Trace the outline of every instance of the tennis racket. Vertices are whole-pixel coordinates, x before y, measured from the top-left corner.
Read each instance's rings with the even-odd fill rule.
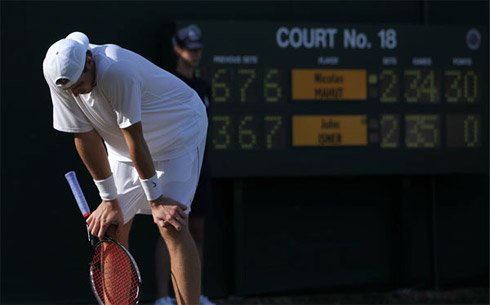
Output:
[[[138,304],[140,294],[141,278],[137,265],[134,259],[126,248],[116,241],[107,236],[103,239],[99,240],[90,233],[87,226],[88,237],[91,247],[91,257],[89,265],[89,269],[90,283],[94,294],[97,300],[100,305],[133,305]],[[69,184],[79,208],[84,218],[87,219],[91,213],[74,171],[69,171],[65,176]]]

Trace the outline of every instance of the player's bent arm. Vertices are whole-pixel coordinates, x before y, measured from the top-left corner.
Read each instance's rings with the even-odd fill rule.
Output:
[[[151,155],[147,144],[144,138],[141,122],[139,122],[122,129],[122,132],[126,141],[131,158],[141,180],[142,179],[149,179],[155,176],[156,174]],[[154,222],[163,227],[167,221],[178,230],[184,225],[186,225],[186,216],[184,211],[188,207],[170,198],[163,197],[162,195],[148,200],[152,209],[161,210],[154,213]]]
[[[94,130],[87,132],[74,134],[74,140],[77,151],[86,167],[90,173],[94,180],[104,180],[112,175],[105,147],[99,134]],[[97,236],[102,240],[108,227],[112,224],[117,225],[115,237],[119,241],[120,230],[121,226],[124,222],[117,198],[117,190],[114,198],[104,199],[97,209],[91,214],[87,220],[88,228],[92,235]]]
[[[152,178],[156,174],[152,158],[147,144],[144,138],[141,122],[138,122],[126,128],[122,129],[123,134],[125,138],[131,158],[141,180],[142,179],[147,179]],[[166,197],[163,197],[159,199],[166,199],[163,201],[167,201],[171,204],[178,205],[185,209],[187,207],[181,204],[174,200]],[[150,199],[150,203],[152,202]]]
[[[141,121],[130,126],[122,129],[121,129],[128,147],[129,152],[131,158],[140,178],[142,179],[146,179],[150,178],[155,175],[155,171],[152,158],[147,144],[144,138]]]
[[[140,179],[149,179],[155,177],[156,173],[151,155],[143,133],[141,121],[130,126],[122,129],[121,129],[124,137],[127,144],[129,153],[132,160],[133,164],[137,171]],[[151,205],[161,203],[163,197],[159,197],[153,198],[153,200],[148,199]]]
[[[94,130],[82,133],[74,133],[74,139],[75,145],[78,153],[83,162],[90,173],[94,180],[102,180],[108,178],[111,174],[111,170],[109,164],[105,147],[99,134]]]

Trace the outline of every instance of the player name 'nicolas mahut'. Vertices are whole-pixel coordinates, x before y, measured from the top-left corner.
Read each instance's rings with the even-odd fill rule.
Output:
[[[331,84],[335,85],[337,84],[341,86],[330,87],[332,86],[325,87],[321,87],[315,88],[315,98],[318,99],[331,99],[329,98],[338,99],[343,96],[343,90],[342,85],[344,80],[342,75],[338,75],[333,73],[326,75],[321,73],[317,73],[314,75],[315,83],[324,84]]]

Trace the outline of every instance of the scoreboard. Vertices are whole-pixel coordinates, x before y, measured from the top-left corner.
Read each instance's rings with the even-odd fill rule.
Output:
[[[314,23],[208,21],[193,22],[201,28],[205,46],[198,75],[208,81],[212,89],[212,103],[209,116],[208,152],[214,176],[222,177],[261,176],[359,175],[398,174],[488,173],[488,109],[489,95],[488,28],[469,26],[371,25],[335,25]],[[177,26],[185,26],[192,22],[181,22]]]

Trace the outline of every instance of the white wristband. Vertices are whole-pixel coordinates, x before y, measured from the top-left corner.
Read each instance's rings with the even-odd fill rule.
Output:
[[[141,184],[146,196],[148,201],[152,201],[159,198],[162,194],[162,191],[161,186],[156,173],[153,177],[146,179],[140,179]]]
[[[117,198],[117,190],[114,179],[112,173],[109,177],[103,180],[94,180],[94,182],[98,188],[100,197],[104,200],[111,200]]]

